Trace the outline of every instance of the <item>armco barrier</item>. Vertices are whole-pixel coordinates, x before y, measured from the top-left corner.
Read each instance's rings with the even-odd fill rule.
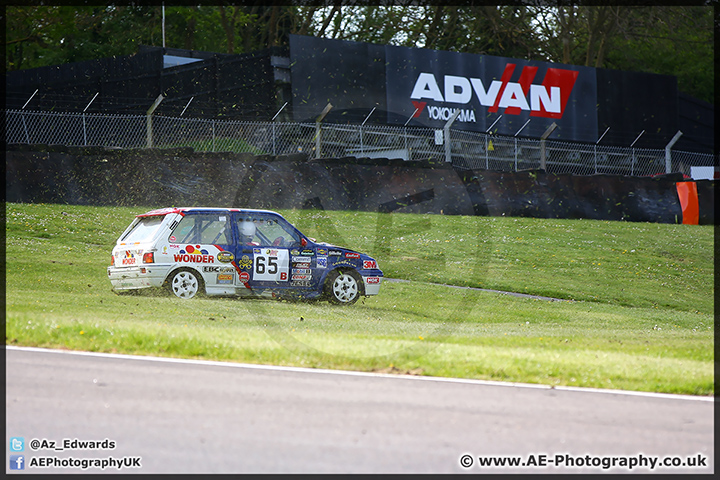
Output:
[[[675,188],[676,182],[682,179],[682,175],[676,174],[658,177],[632,177],[609,175],[578,176],[567,174],[548,174],[543,171],[530,171],[511,173],[488,171],[475,171],[471,178],[466,178],[469,191],[473,192],[473,204],[478,215],[490,215],[523,216],[545,218],[576,218],[665,223],[678,223],[682,221],[682,211]]]
[[[162,207],[174,205],[225,206],[278,209],[293,208],[320,208],[328,210],[353,210],[464,215],[519,216],[546,218],[579,218],[662,223],[683,223],[683,210],[676,183],[684,181],[681,174],[654,177],[633,177],[614,175],[590,175],[552,174],[541,170],[510,172],[478,170],[456,170],[446,163],[410,162],[400,160],[348,158],[309,160],[303,155],[269,156],[229,153],[199,153],[186,148],[164,150],[142,149],[119,150],[93,147],[71,147],[32,145],[8,145],[6,151],[6,201],[11,202]],[[696,181],[699,224],[714,224],[714,181]]]

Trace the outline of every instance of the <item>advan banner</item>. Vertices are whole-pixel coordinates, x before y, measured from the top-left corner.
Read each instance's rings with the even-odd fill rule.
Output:
[[[454,129],[533,137],[540,137],[553,122],[558,124],[552,138],[592,142],[597,140],[598,127],[596,74],[593,68],[510,58],[400,47],[385,46],[387,110],[416,119],[421,123],[433,128],[442,128],[458,109],[459,113],[453,125]]]

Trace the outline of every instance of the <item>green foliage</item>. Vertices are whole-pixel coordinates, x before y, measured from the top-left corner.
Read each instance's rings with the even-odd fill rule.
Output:
[[[140,45],[151,45],[161,43],[160,7],[149,7],[131,6],[125,7],[105,6],[74,7],[64,6],[8,6],[6,10],[7,20],[6,63],[7,71],[68,63],[136,53]]]
[[[380,295],[364,299],[352,307],[333,306],[325,302],[291,302],[205,298],[184,301],[159,292],[144,291],[135,295],[112,294],[106,273],[115,240],[135,215],[155,207],[122,208],[10,203],[6,207],[6,344],[241,362],[469,378],[704,395],[714,395],[713,246],[713,227],[612,222],[292,210],[280,212],[310,236],[375,254],[386,275]],[[461,284],[533,294],[555,293],[571,300],[552,301],[457,287]]]
[[[714,62],[713,9],[709,7],[655,7],[653,13],[647,20],[648,26],[645,30],[635,30],[613,38],[613,48],[608,52],[606,68],[644,72],[677,76],[679,89],[685,93],[710,103],[714,103]]]

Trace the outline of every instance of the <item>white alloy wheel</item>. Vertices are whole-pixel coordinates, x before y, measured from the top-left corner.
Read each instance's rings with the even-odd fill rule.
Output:
[[[196,274],[193,272],[185,270],[181,270],[174,274],[170,283],[170,289],[177,297],[187,299],[193,298],[200,292],[201,286],[201,282]]]
[[[361,281],[356,273],[348,271],[344,272],[333,272],[333,277],[331,277],[330,292],[330,300],[332,303],[339,304],[348,305],[356,302],[360,295],[360,286],[359,282]]]

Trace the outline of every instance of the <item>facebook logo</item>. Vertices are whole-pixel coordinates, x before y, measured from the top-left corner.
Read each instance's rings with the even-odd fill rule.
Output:
[[[20,437],[12,437],[10,440],[10,450],[13,451],[18,452],[22,452],[24,449],[24,438]]]
[[[9,466],[11,470],[24,470],[24,456],[22,455],[10,455],[10,464]]]

